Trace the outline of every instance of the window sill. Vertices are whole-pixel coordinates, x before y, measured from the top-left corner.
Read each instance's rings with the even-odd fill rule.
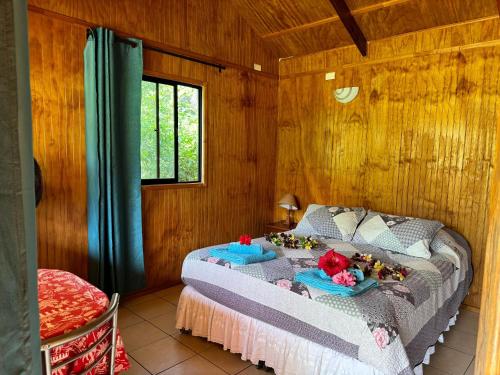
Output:
[[[165,184],[143,185],[142,184],[141,191],[156,190],[168,190],[173,189],[200,188],[204,188],[206,187],[206,183],[202,182],[199,182],[195,183],[183,183]]]

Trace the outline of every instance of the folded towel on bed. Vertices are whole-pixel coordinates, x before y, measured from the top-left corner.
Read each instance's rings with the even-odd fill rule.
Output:
[[[372,279],[365,279],[357,283],[355,286],[349,287],[333,283],[331,277],[327,276],[322,270],[316,269],[298,273],[295,276],[294,281],[303,283],[309,286],[329,292],[329,293],[346,297],[353,296],[362,293],[371,288],[378,286],[377,281]]]
[[[264,252],[263,248],[261,244],[251,244],[249,245],[241,244],[238,242],[233,242],[229,244],[228,251],[237,254],[253,254],[260,255]]]
[[[276,258],[276,252],[269,250],[264,251],[262,254],[237,254],[230,251],[226,248],[214,248],[209,250],[210,256],[220,258],[235,264],[243,265],[268,261]]]

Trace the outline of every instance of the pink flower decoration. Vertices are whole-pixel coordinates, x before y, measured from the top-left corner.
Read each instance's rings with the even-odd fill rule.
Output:
[[[276,282],[276,285],[279,287],[290,290],[292,286],[292,282],[289,280],[285,279],[281,279]]]
[[[354,286],[356,283],[356,277],[352,274],[349,272],[345,270],[344,270],[332,276],[332,281],[336,284],[338,284],[346,286]]]
[[[207,260],[208,263],[217,263],[219,260],[219,258],[213,257],[209,257]]]
[[[385,328],[379,327],[374,330],[372,334],[373,334],[376,343],[379,348],[384,349],[387,345],[389,342],[389,336],[387,331]]]

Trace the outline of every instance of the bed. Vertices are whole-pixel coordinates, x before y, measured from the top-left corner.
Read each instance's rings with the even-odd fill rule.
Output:
[[[50,269],[38,269],[39,314],[40,318],[40,334],[42,342],[42,360],[44,364],[45,375],[49,373],[58,375],[73,374],[110,374],[110,363],[113,363],[113,374],[126,370],[130,367],[121,338],[116,327],[116,315],[118,304],[118,294],[113,295],[111,303],[105,294],[97,288],[73,274],[65,271]],[[88,327],[97,327],[92,330]]]
[[[385,250],[375,246],[322,238],[319,248],[311,250],[292,250],[274,246],[263,238],[253,240],[278,254],[277,259],[266,262],[240,266],[210,256],[208,248],[193,251],[183,260],[182,279],[186,285],[180,299],[177,314],[177,328],[191,330],[192,334],[224,345],[225,349],[242,354],[242,359],[257,363],[263,360],[279,374],[422,374],[422,362],[427,363],[437,341],[443,339],[442,333],[453,325],[460,305],[467,294],[472,278],[471,254],[469,246],[462,236],[446,228],[452,250],[445,253],[434,252],[428,260]],[[380,282],[380,286],[355,297],[343,297],[331,295],[292,280],[297,272],[317,267],[318,260],[330,247],[349,257],[356,253],[369,253],[388,263],[398,263],[411,271],[403,281],[388,280]]]

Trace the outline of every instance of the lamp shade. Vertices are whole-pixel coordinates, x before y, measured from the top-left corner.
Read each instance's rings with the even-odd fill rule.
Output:
[[[278,203],[280,207],[287,208],[285,209],[292,210],[298,210],[299,207],[296,199],[294,195],[288,193],[283,196]]]

